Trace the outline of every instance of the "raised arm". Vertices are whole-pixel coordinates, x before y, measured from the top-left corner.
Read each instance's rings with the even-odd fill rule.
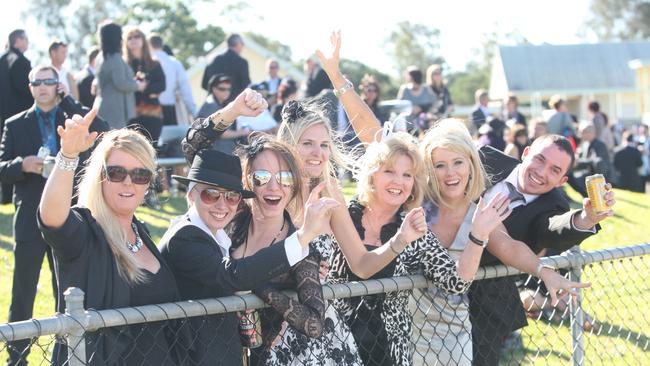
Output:
[[[93,109],[83,117],[76,115],[65,121],[65,127],[59,125],[56,130],[60,137],[61,148],[57,156],[55,165],[46,183],[40,202],[39,211],[41,222],[49,228],[59,228],[65,223],[71,209],[74,176],[80,153],[87,150],[93,145],[98,133],[88,131],[98,109]]]
[[[364,143],[370,143],[374,141],[377,133],[381,128],[383,121],[378,121],[374,114],[367,105],[356,92],[350,82],[349,89],[339,96],[340,101],[342,104],[350,122],[354,129],[360,141]],[[330,53],[324,54],[321,50],[317,50],[316,54],[334,87],[335,91],[345,87],[350,81],[344,78],[339,68],[340,59],[339,54],[341,43],[341,38],[340,31],[331,33],[330,39],[332,48]]]

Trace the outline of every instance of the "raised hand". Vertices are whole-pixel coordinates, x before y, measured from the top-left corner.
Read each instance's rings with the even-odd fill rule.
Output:
[[[481,240],[487,240],[490,234],[510,213],[509,205],[510,201],[506,195],[498,192],[486,205],[484,197],[481,197],[473,216],[471,233],[477,238]]]
[[[268,104],[264,97],[259,93],[248,88],[242,92],[238,95],[232,103],[232,109],[237,115],[244,116],[254,117],[260,115],[264,110],[268,108]]]
[[[567,293],[574,297],[578,295],[576,288],[586,288],[592,285],[589,283],[583,283],[570,281],[563,276],[551,269],[544,267],[539,274],[540,277],[544,282],[547,288],[551,298],[551,304],[555,307],[558,303],[558,295],[562,293]]]
[[[300,230],[305,240],[300,240],[305,247],[308,243],[310,241],[319,235],[326,232],[330,219],[331,211],[339,206],[340,204],[336,199],[324,197],[320,198],[320,192],[325,188],[325,183],[321,183],[312,190],[305,205],[305,212],[303,224]]]
[[[93,107],[83,118],[79,115],[75,115],[70,119],[66,119],[65,126],[57,126],[57,132],[60,137],[60,142],[61,146],[60,151],[63,155],[70,158],[78,156],[82,152],[90,148],[93,144],[98,134],[97,132],[89,132],[89,129],[97,113],[97,109]]]
[[[427,229],[427,225],[425,217],[423,208],[419,207],[411,210],[404,218],[399,230],[399,234],[402,241],[406,244],[410,243],[422,237],[426,233]]]
[[[331,48],[327,54],[320,50],[316,50],[316,54],[320,61],[323,68],[329,76],[335,75],[339,73],[340,54],[341,40],[341,36],[340,31],[336,31],[331,33],[330,38]]]

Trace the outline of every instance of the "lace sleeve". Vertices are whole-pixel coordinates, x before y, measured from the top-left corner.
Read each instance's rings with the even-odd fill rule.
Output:
[[[210,118],[197,118],[192,124],[188,130],[185,137],[182,141],[181,146],[187,162],[190,166],[197,152],[203,149],[209,148],[223,133],[232,123],[221,123],[216,127]]]
[[[309,337],[316,338],[320,337],[325,309],[325,302],[323,298],[322,289],[319,279],[320,256],[312,251],[309,255],[292,269],[292,274],[297,284],[298,302],[277,289],[271,282],[257,288],[253,292],[279,313],[293,328]],[[273,329],[264,333],[265,344],[269,344],[278,334],[279,329]]]
[[[465,281],[458,275],[456,262],[451,258],[449,254],[440,244],[437,238],[431,231],[427,231],[426,235],[415,242],[413,246],[416,259],[424,269],[424,275],[438,287],[450,293],[457,294],[461,294],[468,291],[471,281]]]

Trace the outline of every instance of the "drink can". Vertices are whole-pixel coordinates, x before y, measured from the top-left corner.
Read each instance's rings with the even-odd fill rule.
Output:
[[[52,156],[48,156],[44,159],[43,163],[43,167],[41,173],[42,176],[47,179],[51,173],[55,164],[55,157]]]
[[[239,320],[239,328],[240,338],[243,346],[250,348],[257,348],[262,346],[261,327],[259,314],[257,310],[255,310],[248,312],[243,312]]]
[[[606,183],[604,176],[601,174],[597,174],[586,177],[585,182],[588,195],[593,209],[597,214],[608,211],[609,209],[605,199],[605,195],[606,191],[605,187]]]

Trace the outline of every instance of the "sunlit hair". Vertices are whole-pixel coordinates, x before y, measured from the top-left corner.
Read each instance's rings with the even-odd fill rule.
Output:
[[[123,48],[123,56],[128,65],[132,65],[133,61],[135,58],[128,46],[128,38],[135,35],[139,36],[142,40],[142,61],[144,64],[144,71],[147,72],[153,69],[154,65],[154,61],[151,55],[148,42],[146,37],[144,33],[140,29],[136,27],[131,27],[133,28],[128,28],[124,35]]]
[[[301,163],[294,149],[288,144],[278,140],[273,136],[269,134],[261,132],[252,132],[249,136],[247,145],[241,145],[237,148],[236,153],[241,159],[244,184],[245,189],[253,190],[253,184],[250,176],[252,172],[252,167],[255,160],[263,151],[268,151],[273,152],[275,156],[285,162],[294,178],[294,183],[289,202],[288,207],[295,207],[300,208],[303,204],[303,199],[301,193],[303,184],[303,177],[301,177]]]
[[[104,231],[107,241],[116,261],[118,272],[122,278],[133,284],[146,280],[143,271],[139,269],[133,255],[126,247],[127,236],[116,218],[115,214],[107,204],[102,189],[105,180],[106,162],[113,151],[119,150],[136,158],[144,167],[152,172],[156,172],[155,151],[147,138],[137,131],[126,129],[118,129],[103,134],[99,142],[88,160],[78,190],[78,201],[79,205],[86,207],[91,211],[92,215]]]
[[[427,183],[426,197],[439,206],[443,205],[450,206],[450,204],[443,199],[441,192],[440,183],[437,179],[433,158],[433,152],[438,148],[443,148],[459,154],[468,159],[470,168],[470,175],[465,192],[465,199],[468,201],[473,201],[479,198],[480,194],[486,189],[486,173],[480,159],[477,147],[474,144],[472,138],[463,121],[449,118],[439,121],[436,126],[427,131],[423,139],[420,143],[420,150],[422,154],[426,171]]]
[[[434,77],[434,74],[438,73],[442,74],[442,69],[441,65],[437,64],[432,64],[427,68],[426,75],[426,80],[428,85],[433,86],[440,88],[445,84],[443,79],[441,77],[439,83],[437,83]]]
[[[414,140],[410,134],[403,132],[399,132],[393,134],[388,140],[379,142],[374,142],[368,145],[365,153],[358,161],[358,168],[356,176],[357,180],[357,191],[359,202],[366,206],[374,199],[373,176],[376,173],[384,166],[390,168],[394,166],[398,157],[403,156],[409,157],[413,163],[413,172],[414,182],[412,190],[408,200],[404,204],[404,209],[407,210],[420,206],[424,197],[426,181],[424,174],[424,168],[422,157]]]
[[[314,102],[290,101],[284,107],[282,111],[282,120],[277,133],[277,138],[282,141],[287,143],[292,146],[298,146],[300,139],[307,129],[317,125],[322,125],[325,129],[330,140],[329,146],[330,154],[330,159],[326,163],[321,177],[316,177],[327,183],[324,192],[328,196],[333,190],[334,181],[337,176],[337,168],[341,169],[352,170],[352,160],[349,156],[344,148],[340,138],[336,132],[331,128],[331,122],[324,112],[326,106]]]

